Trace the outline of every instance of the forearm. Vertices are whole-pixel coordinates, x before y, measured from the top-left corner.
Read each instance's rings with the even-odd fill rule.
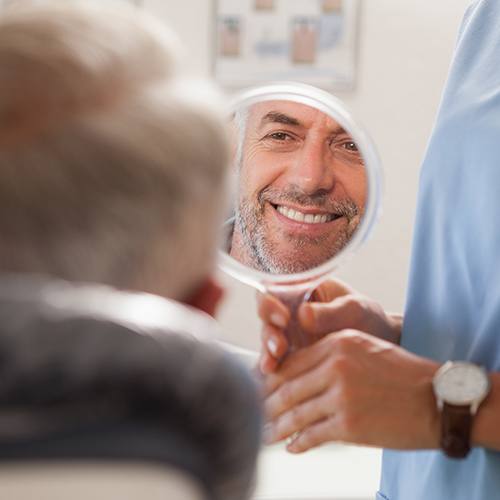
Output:
[[[404,355],[400,359],[407,361],[399,366],[398,373],[405,373],[411,382],[412,397],[418,402],[417,407],[426,408],[420,415],[418,424],[411,433],[419,436],[416,448],[439,448],[441,429],[441,420],[442,416],[437,407],[437,403],[432,386],[434,377],[440,365],[433,360],[414,355],[403,349],[399,351]],[[491,384],[490,392],[479,408],[473,420],[470,439],[471,447],[481,447],[500,452],[500,372],[490,372],[489,376]],[[397,315],[390,315],[396,324],[402,324],[402,317]],[[410,429],[411,427],[411,418],[405,417]],[[418,410],[413,409],[410,415],[418,415]],[[407,444],[403,443],[401,448],[406,448]],[[398,445],[392,447],[398,448]]]
[[[481,405],[475,417],[472,429],[471,441],[473,446],[478,446],[500,451],[500,434],[499,430],[500,420],[500,373],[495,372],[490,374],[491,388],[490,392],[487,398]]]
[[[500,372],[490,373],[491,389],[489,395],[481,405],[474,419],[471,436],[471,445],[473,446],[489,448],[496,451],[500,451],[500,434],[499,430],[500,422]],[[400,344],[403,321],[403,315],[399,314],[387,313],[391,326],[391,331],[394,337],[391,341],[399,345]],[[431,413],[435,413],[435,407],[430,409]]]

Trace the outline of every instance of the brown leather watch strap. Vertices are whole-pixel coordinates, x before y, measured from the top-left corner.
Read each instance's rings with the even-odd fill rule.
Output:
[[[472,422],[473,419],[470,410],[470,406],[458,406],[444,403],[441,416],[441,446],[446,455],[452,458],[462,458],[466,457],[470,450],[470,438]]]

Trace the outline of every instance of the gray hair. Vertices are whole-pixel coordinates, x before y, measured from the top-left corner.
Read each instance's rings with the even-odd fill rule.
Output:
[[[180,51],[176,41],[167,29],[136,9],[115,6],[107,9],[87,1],[67,6],[65,2],[9,10],[0,17],[0,216],[0,271],[42,273],[74,281],[95,281],[121,288],[137,288],[175,298],[183,298],[195,289],[212,268],[216,244],[228,151],[219,98],[210,86],[185,81],[176,75],[175,55]]]
[[[247,129],[249,114],[249,107],[243,107],[237,109],[234,114],[234,119],[236,138],[235,163],[239,170],[241,167],[243,159],[244,146],[245,142]]]

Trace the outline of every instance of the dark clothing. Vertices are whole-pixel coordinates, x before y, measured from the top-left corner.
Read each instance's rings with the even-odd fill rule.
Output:
[[[217,326],[212,319],[180,304],[147,294],[124,293],[100,286],[77,286],[62,282],[48,282],[43,279],[6,277],[0,281],[0,460],[85,459],[159,462],[188,472],[204,486],[208,498],[234,500],[248,498],[253,483],[256,457],[260,441],[260,417],[257,396],[251,376],[230,355],[202,338],[209,339]]]

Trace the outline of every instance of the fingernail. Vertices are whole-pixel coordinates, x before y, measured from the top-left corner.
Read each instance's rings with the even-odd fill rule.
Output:
[[[278,346],[276,342],[273,338],[270,338],[267,343],[267,346],[272,355],[276,357],[278,354]]]
[[[297,444],[298,439],[301,433],[297,432],[290,436],[287,440],[287,444],[286,448],[288,452],[293,453],[297,453],[299,450]]]
[[[285,318],[282,314],[278,313],[272,313],[270,317],[270,320],[273,325],[279,328],[285,328],[287,323]]]

